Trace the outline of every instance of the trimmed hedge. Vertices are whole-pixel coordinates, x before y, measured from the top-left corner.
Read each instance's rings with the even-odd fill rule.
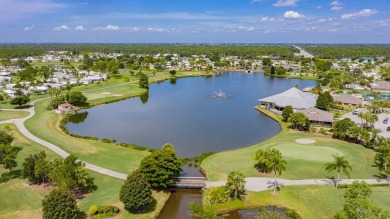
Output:
[[[368,184],[370,188],[371,187],[380,187],[389,186],[389,183],[379,183],[377,184]],[[339,189],[342,189],[351,188],[352,184],[340,184],[336,187]]]
[[[89,214],[95,218],[103,218],[112,216],[115,214],[119,213],[119,208],[115,206],[101,206],[92,205],[89,209]]]

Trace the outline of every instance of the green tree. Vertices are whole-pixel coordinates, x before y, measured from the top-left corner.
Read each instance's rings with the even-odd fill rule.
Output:
[[[3,95],[1,93],[0,95],[0,103],[4,101],[5,99]]]
[[[272,64],[272,62],[270,58],[264,58],[262,61],[262,65],[265,66],[271,66]]]
[[[272,65],[270,68],[270,73],[271,75],[275,75],[276,73],[275,67]]]
[[[274,173],[274,194],[276,193],[277,183],[277,175],[279,175],[279,176],[286,170],[286,166],[287,162],[284,160],[283,159],[281,152],[278,150],[273,148],[271,149],[270,150],[270,157],[268,158],[267,165]]]
[[[87,171],[83,162],[78,160],[73,154],[64,159],[55,159],[51,164],[51,170],[49,176],[50,180],[51,180],[60,188],[67,190],[71,190],[76,196],[80,194],[83,190],[89,191],[94,188],[94,179],[90,177]]]
[[[52,218],[61,219],[76,219],[81,218],[82,214],[78,207],[75,199],[71,196],[69,192],[58,189],[53,189],[42,201],[42,210],[44,219],[54,219]]]
[[[177,70],[170,70],[169,72],[172,77],[175,77],[177,72],[175,71]]]
[[[282,111],[282,113],[283,121],[287,122],[291,115],[292,114],[294,113],[293,110],[292,106],[286,106]]]
[[[335,124],[333,133],[333,137],[336,138],[341,139],[345,139],[347,138],[347,134],[348,130],[356,125],[351,119],[347,118],[344,119],[339,121]]]
[[[149,85],[148,78],[144,73],[140,72],[138,73],[137,74],[139,78],[139,86],[142,88],[149,89]]]
[[[46,160],[44,159],[40,159],[35,162],[34,175],[41,183],[42,181],[44,188],[45,186],[45,182],[47,182],[49,178],[49,176],[51,169],[50,163]]]
[[[387,172],[387,167],[389,166],[390,156],[390,144],[388,144],[381,146],[378,150],[378,152],[375,157],[375,161],[380,170],[385,170],[383,171]]]
[[[309,120],[304,114],[299,112],[296,112],[291,114],[290,119],[293,128],[301,131],[305,131],[309,130],[310,125],[310,121]]]
[[[0,165],[4,165],[2,166],[6,169],[9,169],[10,171],[17,166],[17,162],[16,159],[17,155],[21,149],[21,148],[14,146],[4,144],[0,144]]]
[[[345,200],[343,209],[336,214],[332,219],[364,219],[368,218],[373,219],[387,219],[390,217],[390,213],[387,211],[385,211],[373,203],[370,198],[372,194],[372,191],[370,187],[367,183],[356,181],[352,183],[351,187],[347,189],[344,195],[344,200]]]
[[[324,92],[319,94],[317,99],[316,102],[316,107],[323,110],[329,110],[333,103],[333,98],[330,94],[329,92]]]
[[[14,138],[12,135],[7,132],[3,130],[1,130],[0,133],[0,144],[9,145],[13,142]]]
[[[77,106],[81,106],[86,104],[87,98],[82,92],[78,91],[72,91],[67,95],[67,99],[70,104]]]
[[[215,205],[221,205],[227,203],[230,199],[230,193],[226,186],[219,186],[217,187],[211,187],[210,189],[207,197],[210,204]]]
[[[140,213],[144,212],[149,209],[150,209],[151,205],[154,201],[152,194],[150,185],[144,176],[140,171],[136,170],[129,175],[121,188],[119,196],[121,202],[125,205],[125,209],[131,213]]]
[[[168,143],[167,143],[163,145],[162,149],[165,150],[173,150],[171,151],[175,152],[175,148],[172,144]]]
[[[245,194],[245,178],[243,174],[239,172],[235,171],[231,171],[228,175],[228,177],[226,185],[225,185],[230,194],[230,196],[234,199],[240,199],[243,194]]]
[[[41,152],[33,154],[30,154],[29,157],[26,157],[22,165],[22,177],[26,179],[31,183],[40,183],[40,178],[36,176],[35,172],[36,170],[36,165],[38,160],[41,160],[46,158],[46,155],[44,151],[41,151]]]
[[[10,103],[13,105],[17,105],[18,107],[22,107],[20,106],[27,104],[30,100],[29,96],[18,96],[14,97],[13,99],[11,99]]]
[[[159,189],[164,189],[173,183],[173,178],[179,176],[180,172],[182,171],[181,164],[180,160],[176,157],[176,153],[171,150],[154,150],[151,154],[147,156],[141,161],[140,168],[140,172],[146,177],[147,181],[151,184],[152,188]]]
[[[325,166],[326,171],[330,172],[335,170],[337,173],[336,188],[338,185],[338,183],[340,179],[340,173],[341,171],[349,177],[350,175],[348,170],[352,171],[352,168],[347,160],[342,156],[337,154],[333,154],[335,155],[332,155],[335,161],[327,163]]]

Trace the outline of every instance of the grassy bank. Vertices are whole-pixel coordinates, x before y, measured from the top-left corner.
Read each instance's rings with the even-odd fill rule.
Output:
[[[10,127],[15,139],[13,145],[17,146],[22,148],[17,157],[18,167],[13,170],[11,178],[0,183],[0,195],[7,198],[0,198],[0,218],[42,218],[41,207],[41,200],[49,193],[50,189],[39,186],[32,186],[28,185],[28,182],[20,177],[23,160],[31,154],[44,150],[46,153],[49,160],[60,157],[50,150],[38,144],[27,139],[19,132],[14,125],[4,125],[0,125],[0,130],[3,130],[6,126]],[[151,212],[147,214],[136,215],[130,214],[123,210],[123,206],[119,200],[119,191],[124,181],[90,171],[89,172],[94,179],[97,186],[97,190],[87,195],[85,198],[78,200],[79,205],[81,210],[87,212],[90,205],[114,205],[119,207],[122,213],[117,218],[154,218],[162,208],[169,196],[169,193],[159,192],[154,192],[153,195],[157,202],[155,209]],[[8,174],[8,170],[0,169],[0,174]]]
[[[275,119],[282,123],[283,130],[279,134],[265,141],[253,146],[217,153],[205,159],[201,166],[206,173],[209,181],[226,180],[227,176],[230,171],[240,171],[247,177],[269,177],[272,175],[263,174],[259,174],[254,167],[255,163],[253,157],[256,150],[270,148],[276,148],[280,150],[287,162],[287,170],[282,174],[281,178],[290,179],[304,179],[327,178],[335,176],[335,173],[327,173],[324,167],[326,163],[332,161],[332,154],[338,153],[346,157],[353,169],[351,173],[351,178],[375,178],[379,172],[377,168],[373,166],[374,160],[375,152],[360,145],[350,143],[334,139],[328,136],[298,132],[285,129],[289,125],[280,121],[280,116],[270,115]],[[301,138],[309,138],[316,141],[312,144],[300,144],[295,141]],[[346,177],[342,173],[341,177]]]
[[[233,201],[221,206],[211,206],[206,203],[205,208],[209,210],[223,212],[228,210],[252,208],[262,206],[277,206],[296,210],[304,219],[325,219],[329,218],[342,208],[344,203],[343,196],[345,189],[337,189],[333,186],[325,185],[323,186],[295,186],[283,187],[277,195],[273,195],[271,191],[255,192],[247,192],[247,199],[240,201]],[[372,200],[384,209],[390,209],[390,187],[372,187],[373,193]]]

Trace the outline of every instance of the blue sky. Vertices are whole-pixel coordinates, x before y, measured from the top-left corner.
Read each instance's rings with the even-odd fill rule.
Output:
[[[98,0],[0,0],[0,42],[37,42],[102,43],[390,43],[390,0],[361,0],[357,1],[349,0],[112,0],[108,1]]]

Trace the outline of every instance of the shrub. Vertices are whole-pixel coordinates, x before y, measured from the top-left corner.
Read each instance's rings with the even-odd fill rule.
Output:
[[[113,141],[111,139],[103,138],[101,141],[104,143],[112,143]]]
[[[95,215],[97,213],[97,209],[98,210],[96,205],[92,205],[91,207],[90,205],[89,212],[90,215]]]
[[[288,216],[293,219],[301,219],[301,217],[295,210],[289,209],[288,209],[286,213],[287,215]]]
[[[321,127],[319,132],[324,135],[327,135],[327,130],[323,128],[322,129]]]
[[[217,214],[215,212],[205,211],[202,207],[198,202],[190,202],[188,205],[188,215],[192,217],[198,218],[209,219],[215,219],[217,218]]]
[[[292,113],[293,115],[293,110],[291,106],[287,106],[283,109],[282,113],[283,119],[283,121],[287,122],[291,115]]]
[[[63,218],[81,218],[82,213],[79,209],[77,205],[76,200],[72,197],[70,193],[57,189],[55,189],[49,193],[42,201],[42,205],[43,217],[44,219]]]
[[[317,132],[317,128],[315,127],[311,127],[310,130],[311,133],[316,133]]]
[[[220,205],[224,204],[228,202],[230,198],[230,193],[228,189],[224,186],[220,186],[216,187],[212,187],[208,195],[208,199],[210,203],[211,204],[216,205]]]

